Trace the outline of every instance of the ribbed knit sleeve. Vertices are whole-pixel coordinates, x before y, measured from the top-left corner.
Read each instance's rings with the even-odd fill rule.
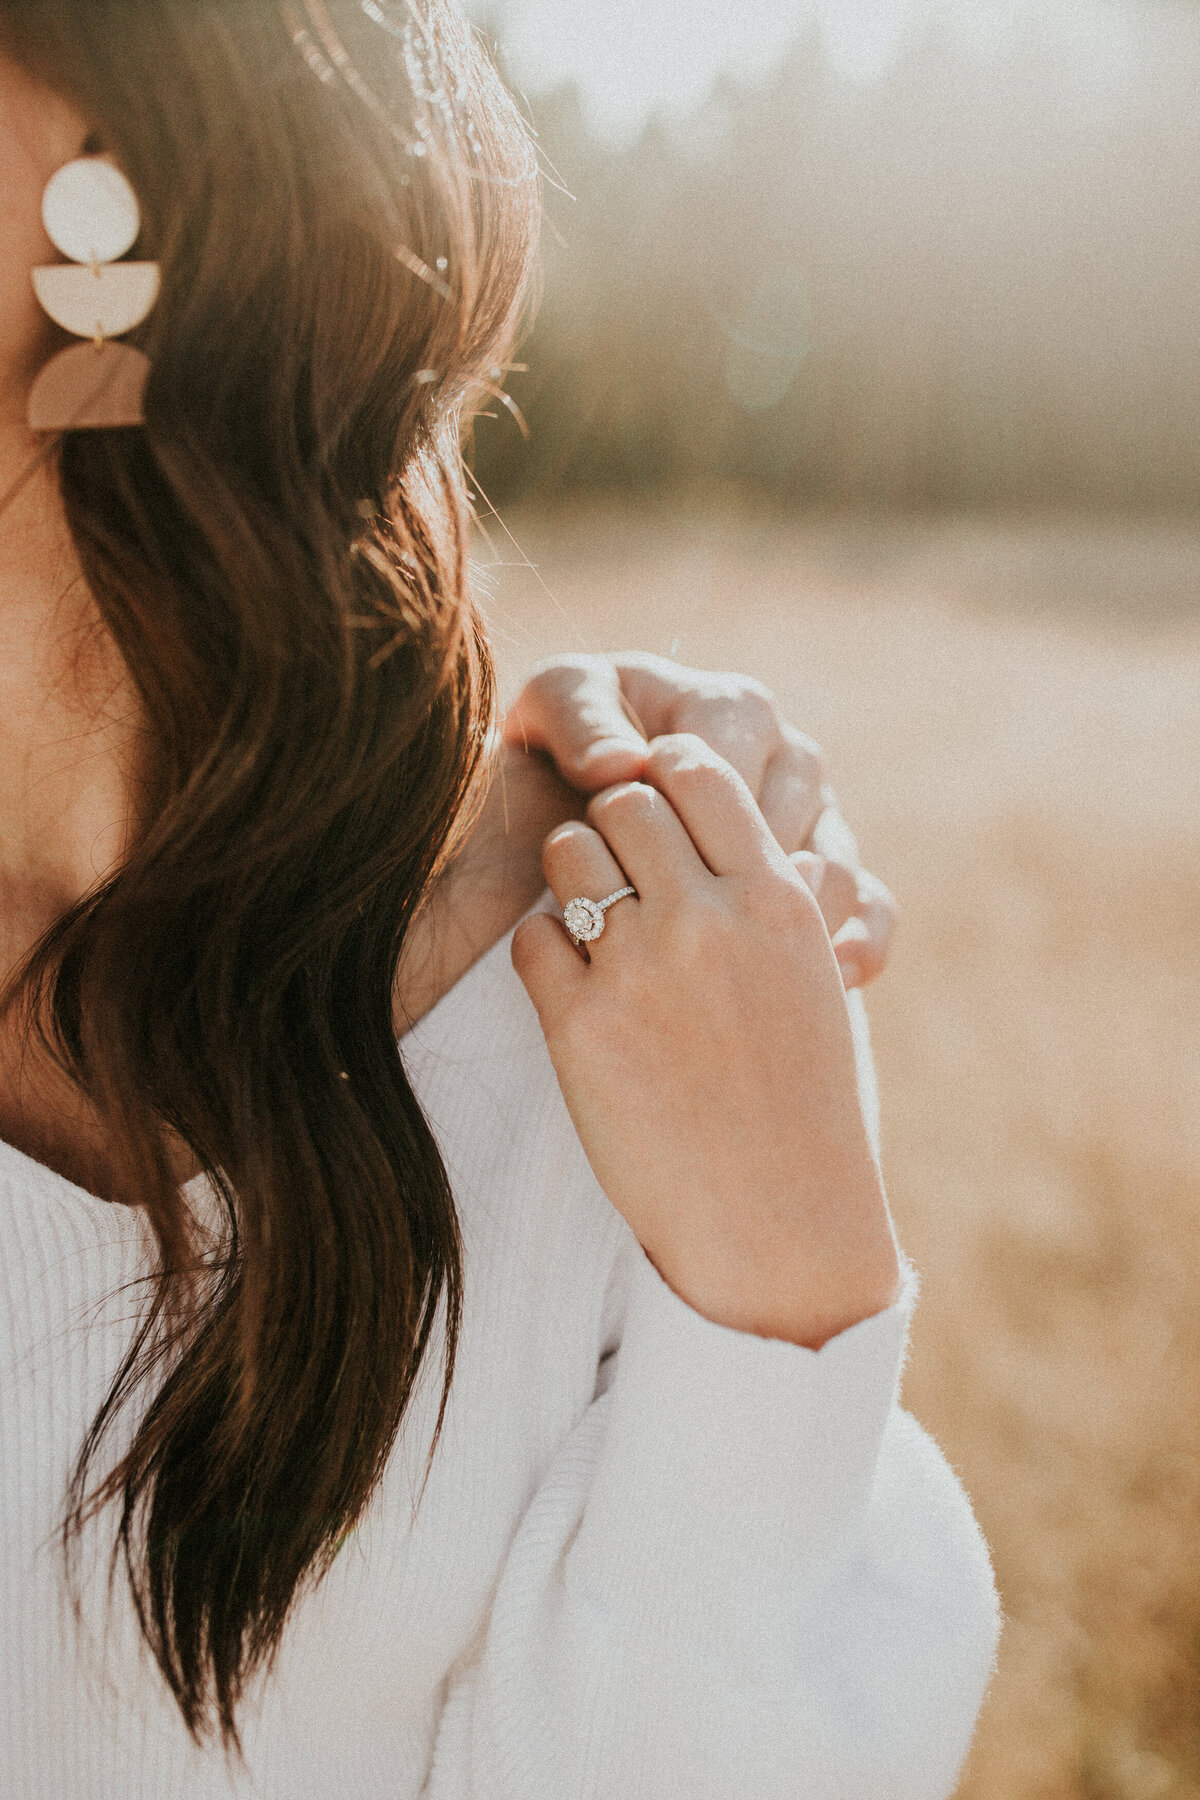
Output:
[[[627,1261],[628,1303],[614,1376],[552,1463],[512,1543],[485,1632],[450,1687],[426,1800],[944,1800],[952,1792],[992,1667],[999,1619],[987,1553],[959,1484],[929,1438],[896,1404],[915,1283],[910,1273],[897,1304],[837,1336],[818,1351],[730,1331],[696,1314],[669,1289],[635,1245]]]
[[[436,1360],[423,1374],[373,1503],[320,1582],[297,1599],[278,1654],[243,1706],[244,1764],[191,1737],[143,1642],[122,1574],[108,1580],[116,1520],[99,1515],[80,1542],[78,1615],[67,1587],[58,1534],[74,1459],[142,1315],[154,1253],[141,1216],[102,1203],[0,1142],[0,1796],[35,1800],[509,1800],[947,1800],[991,1666],[997,1615],[987,1556],[957,1478],[896,1400],[913,1292],[814,1351],[721,1328],[692,1310],[664,1284],[593,1178],[559,1092],[538,1025],[501,941],[429,1015],[404,1054],[451,1171],[464,1239],[464,1316],[444,1430],[429,1460],[440,1390]],[[865,1019],[853,1006],[865,1117],[876,1118]]]

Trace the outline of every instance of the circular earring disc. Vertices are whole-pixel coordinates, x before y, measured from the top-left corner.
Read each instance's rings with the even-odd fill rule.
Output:
[[[140,229],[140,211],[134,190],[120,170],[102,157],[76,159],[60,168],[49,181],[43,195],[42,216],[49,239],[63,255],[78,263],[108,263],[122,256],[133,246]]]

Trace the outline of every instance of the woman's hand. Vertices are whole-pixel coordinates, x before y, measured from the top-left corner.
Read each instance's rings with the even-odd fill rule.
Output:
[[[639,895],[613,905],[585,963],[560,922],[542,913],[526,919],[513,938],[513,962],[537,1009],[568,1108],[598,1180],[668,1284],[693,1308],[727,1327],[814,1346],[893,1301],[899,1267],[881,1179],[870,1149],[859,1102],[852,1036],[840,971],[822,915],[801,867],[817,881],[821,858],[785,855],[741,775],[695,735],[660,737],[648,747],[644,781],[609,786],[591,801],[586,823],[570,822],[551,833],[544,846],[545,875],[560,904],[580,894],[599,901],[629,882]]]
[[[858,987],[878,975],[887,960],[895,925],[896,905],[883,883],[861,867],[856,843],[824,781],[819,747],[784,720],[767,689],[753,679],[686,668],[659,656],[632,654],[621,656],[568,655],[546,663],[530,678],[505,717],[502,730],[508,743],[549,753],[565,782],[586,795],[618,782],[644,778],[648,738],[686,731],[699,736],[742,775],[779,844],[789,853],[808,848],[820,853],[828,863],[820,900],[846,988]]]

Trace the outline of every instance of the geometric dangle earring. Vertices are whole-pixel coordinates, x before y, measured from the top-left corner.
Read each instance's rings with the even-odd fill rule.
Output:
[[[50,180],[43,195],[42,216],[49,239],[70,262],[32,270],[33,288],[44,310],[62,329],[88,341],[58,352],[37,376],[28,400],[27,419],[34,431],[53,431],[138,425],[143,423],[143,395],[151,364],[140,350],[111,341],[143,322],[155,304],[161,286],[157,262],[119,262],[136,241],[141,224],[137,198],[127,178],[107,159],[87,156],[64,165]]]

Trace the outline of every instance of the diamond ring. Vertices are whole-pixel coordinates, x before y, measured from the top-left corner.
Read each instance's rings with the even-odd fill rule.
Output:
[[[600,902],[583,897],[574,898],[567,902],[563,910],[565,927],[576,945],[596,940],[604,930],[606,910],[624,897],[637,897],[636,890],[633,886],[624,886]]]

